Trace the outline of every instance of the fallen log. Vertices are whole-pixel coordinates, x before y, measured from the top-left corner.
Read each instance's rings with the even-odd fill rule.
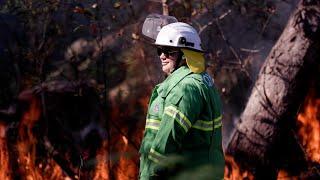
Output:
[[[296,10],[290,18],[288,23],[279,39],[271,51],[261,69],[245,108],[239,119],[236,127],[230,138],[229,142],[226,149],[226,154],[233,156],[236,161],[252,172],[257,179],[275,179],[277,174],[277,170],[281,162],[281,156],[284,154],[280,150],[284,145],[281,143],[288,144],[286,138],[294,138],[289,134],[294,125],[296,114],[306,94],[308,87],[308,80],[313,68],[320,62],[315,59],[320,56],[320,1],[316,0],[301,0]],[[301,158],[299,161],[304,158],[301,150],[297,145],[293,145]],[[291,139],[290,142],[294,142],[297,140]]]

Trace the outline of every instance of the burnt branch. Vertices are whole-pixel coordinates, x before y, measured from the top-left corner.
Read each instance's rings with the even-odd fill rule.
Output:
[[[241,121],[234,132],[231,136],[227,149],[227,153],[233,155],[236,161],[241,162],[244,167],[248,167],[258,177],[262,176],[273,178],[276,173],[274,173],[279,165],[279,160],[281,156],[277,150],[281,148],[280,137],[287,133],[287,129],[290,129],[294,123],[290,122],[295,119],[296,114],[302,101],[306,94],[308,85],[308,77],[313,69],[318,63],[315,58],[319,56],[320,48],[319,34],[320,24],[320,2],[316,0],[302,0],[297,9],[293,14],[278,41],[274,46],[262,67],[245,109],[240,117]]]

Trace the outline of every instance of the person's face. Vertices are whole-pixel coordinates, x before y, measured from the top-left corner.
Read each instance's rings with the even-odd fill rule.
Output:
[[[168,75],[172,73],[170,72],[173,72],[176,66],[177,61],[178,57],[178,49],[166,47],[158,47],[157,50],[157,52],[160,58],[162,67],[162,71],[166,74]]]

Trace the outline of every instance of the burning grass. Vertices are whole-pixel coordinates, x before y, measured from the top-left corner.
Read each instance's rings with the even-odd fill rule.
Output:
[[[232,156],[226,155],[225,158],[225,166],[224,179],[227,180],[242,180],[240,179],[253,180],[254,178],[254,177],[249,171],[241,169],[241,167],[237,164]]]
[[[320,163],[320,98],[316,96],[316,90],[312,88],[309,92],[307,97],[302,107],[303,107],[298,115],[298,123],[299,129],[298,131],[299,139],[306,152],[307,158],[312,161],[318,163]]]

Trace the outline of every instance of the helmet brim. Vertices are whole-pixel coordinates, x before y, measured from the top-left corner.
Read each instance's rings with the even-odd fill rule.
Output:
[[[164,45],[153,43],[150,45],[157,47],[168,47],[173,48],[186,49],[198,52],[205,53],[205,51],[204,50],[200,50],[188,47],[180,46],[176,46]]]

